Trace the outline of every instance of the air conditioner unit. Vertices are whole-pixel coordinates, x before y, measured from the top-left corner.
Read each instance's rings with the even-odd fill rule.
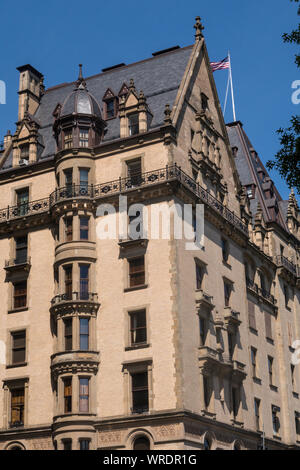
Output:
[[[25,159],[20,159],[19,161],[19,165],[21,166],[25,166],[29,164],[29,161]]]

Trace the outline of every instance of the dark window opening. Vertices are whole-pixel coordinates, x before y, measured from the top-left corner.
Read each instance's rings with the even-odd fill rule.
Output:
[[[79,382],[79,411],[84,413],[88,413],[89,411],[89,379],[85,378],[81,378]]]
[[[25,363],[26,355],[26,331],[18,331],[20,332],[16,332],[12,333],[12,364],[14,365],[18,364]]]
[[[131,378],[132,380],[132,413],[141,413],[149,411],[148,392],[148,376],[147,372],[142,372],[144,373],[139,373],[133,374]]]
[[[145,284],[145,269],[144,256],[137,258],[128,260],[129,266],[129,287],[134,287],[141,286]]]
[[[139,134],[139,115],[137,114],[133,114],[128,116],[129,131],[129,135],[132,136],[138,134]]]
[[[89,319],[87,318],[80,318],[80,350],[85,350],[86,352],[89,348]]]
[[[72,412],[72,379],[70,378],[68,378],[64,380],[64,413],[68,413]]]
[[[15,283],[14,286],[14,295],[13,308],[17,309],[18,308],[26,307],[27,305],[27,282],[26,280],[24,281]]]
[[[135,345],[144,344],[147,342],[147,336],[146,317],[146,313],[145,309],[140,311],[130,313],[130,331],[131,345]]]
[[[11,419],[10,426],[13,427],[20,427],[24,425],[24,419],[25,397],[25,388],[23,385],[23,387],[11,390]]]
[[[64,320],[65,332],[65,350],[68,351],[72,350],[72,318],[70,318]]]
[[[15,264],[21,264],[26,262],[27,261],[28,243],[28,239],[27,235],[25,236],[16,238],[15,241],[16,253]]]
[[[89,296],[89,265],[80,265],[80,300],[88,300]]]

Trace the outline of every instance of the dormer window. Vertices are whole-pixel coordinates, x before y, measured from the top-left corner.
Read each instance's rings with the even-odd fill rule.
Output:
[[[104,116],[105,120],[112,119],[116,117],[117,116],[118,108],[118,99],[114,94],[111,89],[107,89],[107,90],[103,97],[104,107]]]
[[[115,111],[116,106],[116,102],[115,98],[113,98],[108,100],[107,99],[106,106],[106,111],[105,116],[106,114],[106,119],[110,119],[115,117],[116,113],[116,109]]]
[[[128,116],[128,120],[129,134],[131,136],[135,135],[139,133],[139,116],[136,112],[136,114],[132,114]]]
[[[29,158],[29,144],[25,144],[20,147],[20,159],[23,160],[27,160],[28,162]]]
[[[82,147],[88,147],[89,145],[89,130],[87,129],[80,129],[79,132],[79,146]]]
[[[66,130],[64,133],[64,148],[67,149],[72,148],[73,144],[72,130]]]

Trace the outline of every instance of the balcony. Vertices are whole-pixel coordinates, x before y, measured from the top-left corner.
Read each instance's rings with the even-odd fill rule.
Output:
[[[217,199],[201,186],[191,177],[184,172],[175,164],[164,168],[143,173],[141,173],[138,181],[133,177],[120,178],[116,180],[96,185],[72,185],[57,189],[51,193],[49,197],[21,205],[0,209],[0,223],[7,222],[17,218],[29,216],[42,213],[47,213],[56,203],[67,200],[80,198],[81,199],[89,199],[93,201],[153,186],[160,184],[173,182],[181,184],[185,189],[191,192],[203,203],[246,237],[248,237],[248,227],[235,213],[231,211]]]
[[[213,303],[213,297],[204,292],[202,289],[198,289],[200,290],[196,290],[195,295],[196,303],[199,308],[202,306],[209,308],[211,311],[215,306]]]
[[[61,374],[72,373],[76,372],[77,373],[89,372],[94,374],[97,373],[100,361],[100,353],[97,351],[93,351],[73,350],[55,353],[51,357],[51,369],[53,373],[56,377]]]
[[[51,302],[50,313],[68,314],[75,313],[79,311],[90,314],[96,314],[100,306],[97,293],[91,293],[86,291],[84,292],[74,292],[61,294],[57,295],[52,298]]]
[[[20,270],[29,271],[31,266],[31,258],[29,257],[20,257],[22,258],[18,258],[7,260],[5,261],[5,265],[4,269],[8,272],[10,272]]]
[[[275,298],[270,292],[265,289],[258,287],[258,285],[252,280],[248,278],[246,280],[247,289],[252,293],[259,299],[263,300],[275,306],[277,302]]]
[[[300,267],[296,265],[291,261],[282,255],[279,255],[275,257],[275,262],[276,264],[279,269],[279,275],[283,275],[285,277],[291,275],[296,278],[300,276]]]
[[[240,318],[239,320],[240,312],[235,311],[230,307],[225,307],[224,310],[224,315],[225,325],[228,326],[229,324],[237,327],[240,326],[241,322]]]

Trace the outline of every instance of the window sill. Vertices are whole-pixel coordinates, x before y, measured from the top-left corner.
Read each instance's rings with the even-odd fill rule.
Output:
[[[281,441],[282,440],[280,436],[279,435],[275,435],[274,433],[273,438],[279,441]]]
[[[210,418],[216,420],[216,413],[211,412],[205,409],[202,409],[201,412],[202,416]]]
[[[27,362],[22,363],[14,364],[6,365],[6,369],[10,369],[17,368],[25,367],[27,366]]]
[[[149,348],[152,345],[148,343],[145,343],[141,344],[143,343],[135,345],[134,345],[126,347],[125,346],[125,351],[129,351],[133,350]]]
[[[222,264],[229,269],[232,270],[232,266],[227,262],[228,261],[222,260]]]
[[[260,378],[256,377],[253,377],[253,380],[256,384],[261,385],[262,382]]]
[[[274,345],[274,340],[272,338],[266,337],[266,340],[269,344]]]
[[[249,329],[251,333],[257,336],[258,336],[258,330],[249,326]]]
[[[138,290],[146,289],[148,286],[148,284],[145,284],[143,285],[132,287],[125,288],[124,290],[125,294],[126,292],[130,292]]]
[[[8,310],[8,314],[20,312],[27,311],[29,310],[29,307],[27,306],[25,307],[17,308]]]

